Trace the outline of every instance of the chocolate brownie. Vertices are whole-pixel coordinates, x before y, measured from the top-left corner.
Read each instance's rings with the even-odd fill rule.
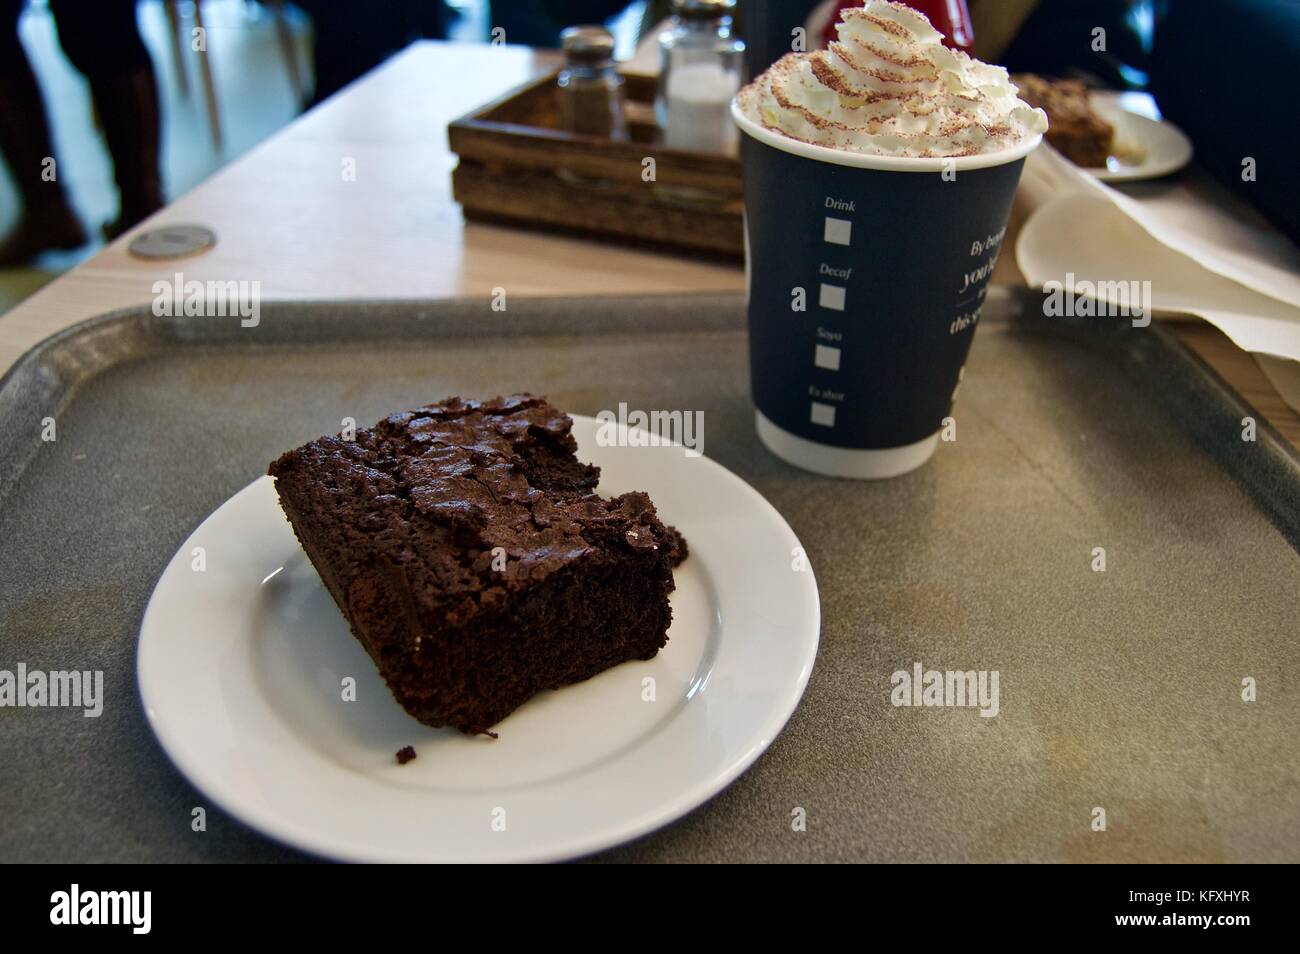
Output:
[[[1018,87],[1020,97],[1030,105],[1041,108],[1048,114],[1050,126],[1045,136],[1051,145],[1076,164],[1086,168],[1105,168],[1114,144],[1115,128],[1092,109],[1087,87],[1077,80],[1053,80],[1033,74],[1018,74],[1011,79]]]
[[[329,592],[403,708],[424,724],[482,734],[538,692],[576,683],[624,661],[651,658],[667,643],[674,565],[686,556],[685,540],[659,520],[649,496],[635,491],[608,500],[595,494],[600,469],[577,460],[571,418],[539,397],[524,394],[481,402],[452,399],[388,417],[349,440],[325,436],[284,454],[269,467],[282,507]]]

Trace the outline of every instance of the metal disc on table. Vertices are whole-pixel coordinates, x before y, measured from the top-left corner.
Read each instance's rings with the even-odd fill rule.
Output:
[[[136,236],[129,244],[128,251],[135,256],[148,259],[164,259],[182,257],[197,254],[214,246],[216,242],[216,233],[205,226],[189,224],[177,224],[151,229]]]

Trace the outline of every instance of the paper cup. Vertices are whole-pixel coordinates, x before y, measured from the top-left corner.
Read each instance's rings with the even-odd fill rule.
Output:
[[[921,159],[865,155],[806,144],[767,130],[744,115],[733,100],[732,115],[741,131],[752,392],[759,436],[773,453],[794,465],[830,476],[885,479],[924,465],[937,448],[978,320],[988,280],[996,263],[1025,156],[1040,144],[1040,136],[998,153],[950,159]]]

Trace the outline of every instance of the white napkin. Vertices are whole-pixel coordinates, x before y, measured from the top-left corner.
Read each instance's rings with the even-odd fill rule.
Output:
[[[1215,325],[1244,350],[1257,353],[1261,365],[1289,405],[1300,411],[1300,299],[1300,250],[1242,202],[1202,176],[1127,185],[1127,195],[1100,182],[1046,146],[1029,157],[1022,180],[1022,193],[1033,209],[1016,242],[1017,263],[1031,284],[1041,287],[1051,280],[1068,287],[1086,281],[1103,290],[1114,282],[1150,281],[1153,309],[1197,315]]]

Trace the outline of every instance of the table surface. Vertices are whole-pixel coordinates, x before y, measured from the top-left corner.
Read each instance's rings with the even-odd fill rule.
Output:
[[[74,323],[117,308],[152,301],[154,283],[182,272],[185,280],[258,281],[263,299],[488,297],[497,286],[519,296],[743,291],[743,270],[735,267],[516,229],[465,222],[451,194],[450,175],[456,161],[447,144],[447,123],[557,65],[556,53],[519,47],[419,42],[171,203],[136,229],[0,317],[0,374],[38,341]],[[1300,417],[1285,404],[1251,357],[1205,323],[1178,323],[1177,334],[1294,444],[1300,448]],[[163,262],[140,261],[127,254],[129,240],[144,228],[198,222],[218,232],[217,247],[197,257]],[[1001,260],[994,281],[1022,281],[1010,255]]]

